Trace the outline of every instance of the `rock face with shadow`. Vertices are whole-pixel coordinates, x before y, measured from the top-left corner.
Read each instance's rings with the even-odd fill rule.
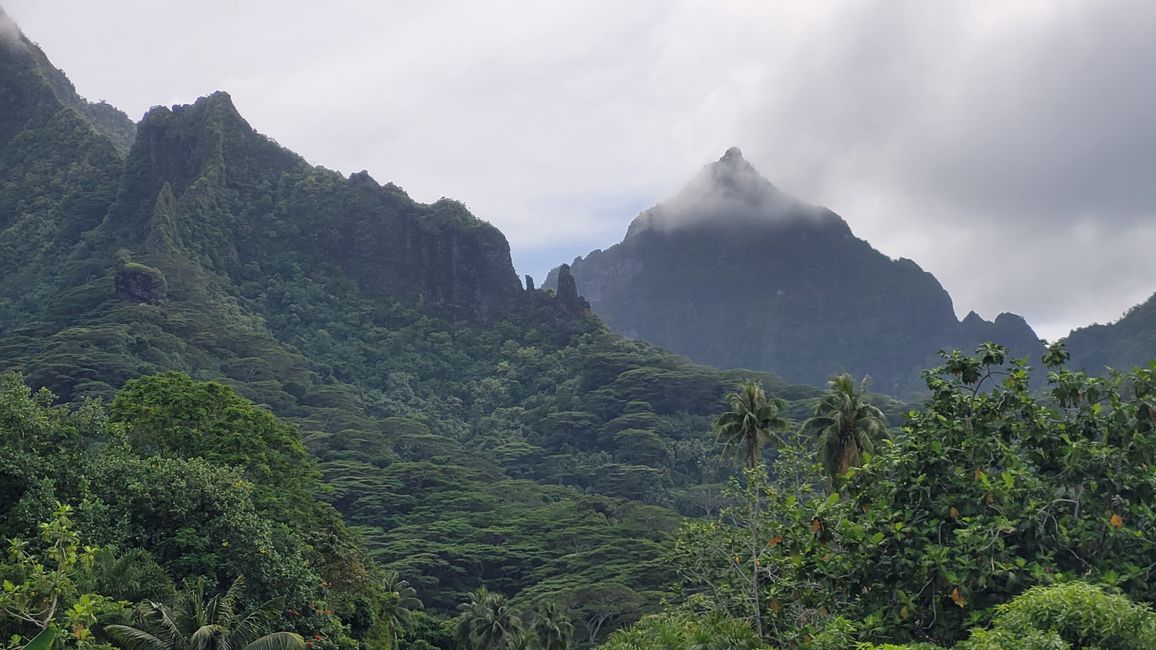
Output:
[[[1032,329],[1020,317],[1006,313],[990,323],[974,315],[962,322],[955,316],[951,298],[935,278],[909,259],[891,259],[854,235],[847,223],[833,211],[803,202],[776,188],[732,147],[716,162],[706,166],[680,193],[635,217],[621,243],[574,260],[569,267],[579,292],[614,331],[651,342],[707,364],[723,368],[748,368],[773,372],[793,382],[821,385],[834,374],[846,371],[871,378],[872,390],[906,396],[921,389],[920,369],[935,364],[937,350],[947,347],[969,350],[989,338],[1011,346],[1014,354],[1037,357],[1043,351]],[[551,272],[544,286],[558,287],[558,272]]]

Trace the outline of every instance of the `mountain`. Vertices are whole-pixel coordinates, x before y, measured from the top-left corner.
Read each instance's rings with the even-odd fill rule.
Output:
[[[0,295],[18,295],[14,300],[0,300],[0,312],[7,312],[12,320],[27,314],[33,303],[43,298],[32,291],[39,286],[39,274],[50,268],[71,249],[82,232],[97,226],[114,199],[126,140],[131,138],[136,127],[121,113],[104,104],[91,104],[80,97],[62,72],[53,67],[41,50],[24,37],[0,8],[0,241],[20,244],[0,246]]]
[[[54,113],[61,107],[72,109],[92,128],[112,142],[115,148],[123,154],[131,144],[135,133],[135,124],[120,110],[104,102],[92,103],[78,95],[73,85],[62,71],[54,67],[41,49],[24,35],[14,21],[0,8],[0,48],[3,48],[0,63],[7,93],[0,97],[0,104],[9,115],[4,130],[0,132],[0,140],[5,140],[14,133],[13,127],[34,125],[43,127],[43,122],[36,122]]]
[[[709,432],[725,393],[743,379],[760,380],[771,394],[789,400],[788,416],[805,418],[820,392],[763,373],[719,371],[608,331],[579,296],[573,279],[561,272],[556,293],[524,289],[515,277],[505,236],[454,200],[416,203],[395,185],[379,183],[363,172],[347,176],[313,165],[252,129],[225,93],[210,94],[189,105],[154,108],[129,130],[98,120],[39,50],[18,33],[0,46],[0,166],[0,222],[4,244],[0,249],[0,372],[17,371],[31,388],[48,387],[62,402],[125,400],[129,380],[170,370],[224,384],[300,432],[326,484],[325,497],[359,533],[372,557],[412,582],[434,618],[454,614],[469,592],[483,585],[528,606],[549,599],[568,607],[582,638],[605,633],[658,607],[659,593],[674,578],[662,557],[682,516],[717,510],[717,489],[734,471]],[[211,395],[224,393],[163,375],[153,383]],[[342,553],[343,540],[310,540],[312,547]],[[221,420],[252,408],[229,402]],[[882,403],[894,415],[902,405]]]
[[[846,222],[831,210],[807,204],[783,192],[760,175],[735,147],[706,167],[677,195],[636,216],[621,243],[574,260],[569,266],[579,292],[614,331],[655,344],[719,368],[755,368],[777,374],[790,381],[819,386],[839,371],[871,377],[873,389],[896,395],[910,395],[920,389],[919,369],[933,365],[938,348],[971,349],[990,338],[1011,346],[1014,354],[1036,357],[1043,351],[1033,331],[1020,317],[1004,313],[991,323],[971,314],[961,322],[955,317],[950,296],[933,276],[908,259],[891,260],[854,235]],[[553,271],[543,286],[556,286]]]
[[[380,186],[364,173],[347,177],[313,166],[254,131],[240,116],[225,93],[216,93],[187,106],[153,108],[140,123],[133,146],[121,162],[110,139],[91,127],[68,102],[48,94],[22,126],[6,113],[4,129],[17,134],[4,145],[4,158],[26,161],[25,169],[42,169],[47,180],[36,178],[6,190],[1,197],[7,240],[22,243],[6,249],[12,271],[2,303],[15,335],[4,347],[18,349],[27,331],[39,342],[72,346],[76,333],[60,326],[87,326],[110,317],[119,336],[136,327],[141,306],[169,306],[150,316],[160,330],[136,343],[165,339],[150,363],[138,355],[111,355],[88,367],[28,364],[25,373],[67,398],[102,393],[147,369],[218,370],[220,345],[232,350],[237,336],[276,337],[267,324],[269,307],[247,292],[272,275],[296,287],[342,281],[359,294],[404,299],[444,316],[482,323],[524,299],[503,235],[451,200],[419,205],[394,186]],[[167,344],[170,338],[187,338],[192,324],[214,332],[203,336],[197,350]],[[37,126],[46,114],[73,127],[73,140],[53,143],[37,136],[61,136],[62,125]],[[187,319],[175,324],[170,314],[195,304]],[[27,88],[20,78],[4,77],[9,88]],[[34,324],[44,318],[56,326]]]
[[[1109,324],[1096,324],[1074,330],[1065,338],[1066,347],[1071,355],[1069,366],[1096,375],[1102,374],[1106,368],[1125,370],[1138,366],[1146,366],[1156,359],[1156,294],[1142,304],[1132,307],[1121,319]]]

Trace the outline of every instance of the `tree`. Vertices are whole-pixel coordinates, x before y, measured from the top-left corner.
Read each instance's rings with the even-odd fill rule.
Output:
[[[785,408],[785,401],[778,399],[768,399],[761,385],[752,381],[744,381],[738,385],[738,390],[725,396],[731,409],[718,417],[715,424],[718,439],[737,453],[745,453],[748,485],[754,482],[760,446],[773,436],[775,430],[785,428],[786,422],[779,413]],[[751,572],[749,590],[756,633],[760,639],[764,633],[761,600],[760,569],[756,560]],[[757,536],[756,527],[751,526],[751,549],[761,546]],[[756,522],[760,517],[758,509],[759,501],[755,500],[751,520]]]
[[[873,437],[878,437],[886,428],[886,419],[880,409],[866,402],[864,398],[866,379],[862,381],[857,390],[852,375],[842,374],[829,381],[829,389],[815,408],[813,416],[804,422],[801,428],[802,433],[818,436],[819,458],[828,477],[829,485],[833,486],[850,468],[861,465],[865,454],[873,451]]]
[[[841,576],[847,592],[855,596],[847,618],[874,622],[873,640],[927,640],[947,645],[963,639],[968,628],[987,624],[998,607],[1032,587],[1077,579],[1099,582],[1143,603],[1156,600],[1151,577],[1154,558],[1151,530],[1156,530],[1156,439],[1150,407],[1156,397],[1156,373],[1152,367],[1097,380],[1062,368],[1062,350],[1049,351],[1051,395],[1043,400],[1033,396],[1025,362],[1004,365],[1005,349],[983,344],[974,355],[944,354],[945,366],[925,373],[932,399],[909,415],[901,430],[844,482],[843,490],[851,507],[829,542],[850,564]]]
[[[411,611],[423,609],[423,603],[417,596],[415,589],[395,571],[390,571],[383,577],[382,584],[385,594],[380,617],[390,634],[393,648],[399,648],[398,639],[399,633],[409,627],[412,618]]]
[[[704,619],[679,612],[647,616],[631,627],[615,631],[599,649],[604,650],[760,650],[765,647],[746,622],[732,619],[709,617]]]
[[[971,638],[955,647],[959,650],[1032,650],[1036,648],[1111,648],[1115,650],[1143,650],[1156,647],[1156,614],[1147,606],[1133,602],[1125,596],[1107,593],[1102,587],[1080,582],[1074,582],[1060,585],[1033,587],[1006,604],[999,606],[993,628],[973,630]]]
[[[196,381],[180,372],[168,372],[130,380],[110,403],[108,409],[111,420],[124,424],[134,449],[145,454],[182,458],[200,457],[215,464],[243,467],[247,478],[258,487],[258,494],[287,511],[286,520],[312,515],[313,495],[319,487],[317,472],[296,428],[238,394],[232,387],[220,383]]]
[[[845,517],[849,504],[835,496],[824,497],[820,488],[822,471],[813,459],[813,453],[793,446],[784,446],[774,464],[774,481],[763,466],[746,470],[741,480],[733,477],[721,494],[726,505],[713,520],[689,520],[675,538],[672,559],[682,581],[681,588],[691,596],[695,612],[722,620],[739,620],[758,639],[769,641],[774,647],[797,647],[831,611],[836,611],[846,599],[842,584],[846,558],[829,547],[832,527]]]
[[[96,645],[91,629],[97,621],[97,612],[111,605],[109,598],[95,594],[83,593],[77,583],[81,573],[92,565],[95,548],[82,545],[71,520],[71,507],[58,503],[53,519],[40,525],[40,553],[33,552],[34,545],[25,540],[11,539],[9,547],[10,565],[2,566],[6,578],[0,591],[0,632],[12,636],[8,646],[28,650],[47,650],[57,641],[87,649]]]
[[[773,437],[775,431],[786,427],[786,420],[779,415],[785,407],[785,402],[780,399],[768,399],[761,385],[752,381],[741,382],[736,391],[727,395],[726,399],[730,406],[730,410],[720,415],[714,423],[718,440],[737,454],[745,455],[747,468],[756,467],[760,447]]]
[[[141,628],[123,625],[108,625],[104,630],[125,650],[304,650],[306,646],[302,637],[294,633],[282,631],[261,635],[261,632],[280,611],[282,604],[278,599],[268,601],[243,616],[237,610],[237,604],[244,590],[244,577],[238,577],[225,593],[205,599],[205,586],[203,578],[186,583],[175,608],[151,601],[142,602],[136,613]]]
[[[574,627],[571,621],[564,611],[556,602],[545,602],[538,607],[534,614],[531,630],[538,641],[538,646],[543,650],[566,650],[570,648],[573,637]]]
[[[471,594],[471,601],[460,606],[463,613],[459,614],[455,640],[475,650],[492,650],[508,647],[511,640],[518,636],[523,628],[518,613],[503,595],[489,591],[482,587]]]

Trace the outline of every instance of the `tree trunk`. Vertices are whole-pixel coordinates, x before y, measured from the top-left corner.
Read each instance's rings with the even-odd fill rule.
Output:
[[[759,555],[758,550],[760,546],[758,537],[760,516],[760,510],[759,503],[760,495],[756,492],[754,503],[754,516],[751,527],[752,537],[752,603],[754,611],[755,627],[759,640],[763,641],[763,627],[761,613],[761,602],[759,588]],[[754,479],[752,475],[748,480]]]

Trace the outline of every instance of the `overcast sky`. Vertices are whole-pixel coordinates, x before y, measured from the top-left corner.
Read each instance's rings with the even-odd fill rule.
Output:
[[[579,2],[295,0],[0,0],[6,10],[90,100],[107,100],[137,119],[152,105],[186,103],[217,89],[226,90],[253,126],[316,163],[348,173],[366,169],[381,182],[394,181],[422,202],[449,195],[506,232],[518,270],[541,279],[549,267],[618,241],[637,212],[676,192],[697,170],[735,144],[779,188],[842,214],[857,234],[891,257],[909,257],[936,275],[951,294],[960,317],[973,309],[990,319],[1003,310],[1022,313],[1043,337],[1061,337],[1073,326],[1109,321],[1156,291],[1156,2],[1135,0],[948,2],[653,0]]]

